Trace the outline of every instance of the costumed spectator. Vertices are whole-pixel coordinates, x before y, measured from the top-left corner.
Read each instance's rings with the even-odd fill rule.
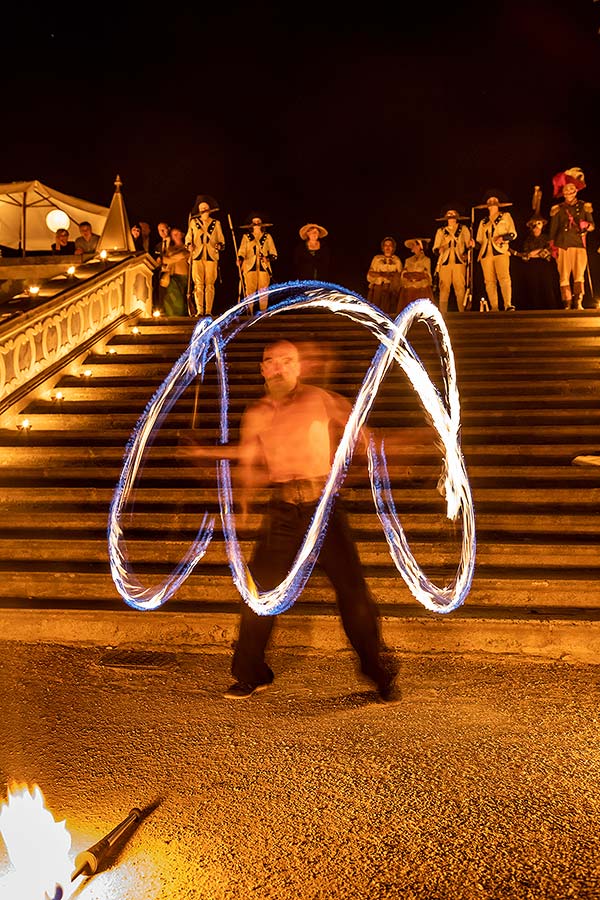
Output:
[[[328,236],[328,231],[323,226],[313,223],[308,223],[298,230],[302,242],[296,246],[293,258],[293,264],[294,278],[301,281],[308,280],[328,281],[330,277],[331,258],[329,246],[322,240]]]
[[[165,221],[159,222],[157,227],[159,238],[153,249],[153,255],[158,262],[163,255],[167,253],[170,240],[170,225]]]
[[[402,260],[396,254],[397,243],[392,236],[385,236],[381,242],[381,253],[376,255],[372,258],[367,274],[368,290],[367,298],[369,302],[378,307],[387,314],[392,316],[396,314],[401,283],[400,277],[403,267]]]
[[[552,207],[550,211],[550,240],[553,247],[557,248],[557,262],[562,300],[565,309],[583,309],[584,279],[588,264],[586,242],[586,234],[594,230],[593,210],[591,204],[578,199],[578,192],[586,187],[584,175],[580,168],[572,168],[555,174],[553,180],[554,198],[563,197],[563,202]]]
[[[522,252],[511,249],[511,254],[515,259],[514,279],[516,292],[518,291],[520,309],[561,309],[562,305],[558,273],[548,235],[544,230],[548,220],[539,215],[534,215],[526,224],[528,230],[523,242]]]
[[[51,252],[56,255],[75,255],[75,242],[69,240],[69,231],[65,228],[59,228],[55,233],[55,240],[51,245]]]
[[[465,297],[467,282],[468,253],[474,245],[470,229],[464,222],[468,220],[455,208],[447,206],[436,221],[446,223],[437,229],[434,239],[432,250],[437,257],[436,272],[438,277],[439,293],[439,308],[444,316],[447,312],[451,288],[454,292],[458,312],[465,312]]]
[[[153,305],[155,310],[164,311],[163,299],[164,299],[165,286],[161,284],[162,277],[166,270],[163,266],[163,259],[167,254],[171,243],[170,234],[171,227],[165,220],[158,223],[157,229],[159,236],[159,240],[155,245],[152,252],[155,262],[155,270],[153,274]]]
[[[517,232],[512,216],[506,209],[512,205],[500,191],[493,189],[485,192],[482,202],[477,208],[487,210],[487,214],[480,220],[475,241],[479,246],[478,261],[481,265],[489,305],[492,312],[499,312],[498,283],[502,294],[504,311],[515,311],[512,299],[512,284],[510,268],[510,242],[516,238]]]
[[[246,296],[259,292],[259,307],[261,311],[266,309],[268,304],[268,294],[266,290],[270,284],[273,276],[272,263],[277,260],[277,252],[272,235],[266,229],[272,227],[272,223],[265,223],[261,215],[253,212],[242,227],[245,231],[238,249],[238,259],[245,286]]]
[[[91,223],[87,221],[82,221],[79,226],[80,236],[75,239],[75,254],[81,256],[83,261],[90,259],[94,256],[95,252],[100,236],[93,232]]]
[[[412,251],[412,255],[405,260],[402,272],[400,276],[401,287],[398,299],[397,314],[415,299],[429,299],[433,301],[433,290],[431,264],[431,258],[424,253],[424,245],[430,242],[430,238],[413,238],[405,241],[403,246]]]
[[[149,223],[144,221],[139,221],[139,226],[141,231],[142,239],[142,246],[143,250],[147,253],[152,253],[152,241],[151,228]]]
[[[131,234],[132,235],[135,248],[135,251],[139,253],[144,252],[142,233],[140,225],[138,223],[134,223],[130,228]]]
[[[176,227],[172,227],[170,234],[171,241],[167,253],[163,258],[164,271],[161,280],[165,290],[163,300],[164,312],[166,316],[188,316],[188,304],[187,299],[189,275],[189,260],[190,254],[184,243],[184,231]]]
[[[226,243],[220,221],[211,216],[220,209],[217,201],[209,195],[198,195],[191,214],[185,240],[185,246],[189,249],[192,262],[192,278],[194,285],[194,296],[197,316],[211,315],[215,297],[215,284],[218,276],[220,255]]]

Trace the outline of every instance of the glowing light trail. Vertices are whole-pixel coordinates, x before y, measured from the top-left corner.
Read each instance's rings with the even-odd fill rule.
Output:
[[[462,532],[461,555],[455,576],[447,586],[435,586],[421,570],[410,548],[394,506],[384,447],[371,437],[368,448],[369,473],[374,501],[394,563],[415,598],[428,609],[445,614],[462,605],[470,589],[475,565],[475,522],[471,493],[460,443],[460,408],[454,361],[449,335],[443,318],[432,302],[423,299],[412,303],[393,321],[358,295],[335,285],[317,282],[294,282],[269,287],[269,307],[248,321],[243,318],[246,310],[258,300],[255,294],[213,321],[208,318],[198,321],[188,347],[147,406],[132,435],[126,451],[122,473],[111,504],[108,532],[109,561],[115,586],[127,604],[139,610],[157,609],[172,596],[204,555],[213,536],[214,518],[205,513],[195,540],[169,577],[158,587],[144,587],[129,568],[120,519],[134,485],[145,452],[170,409],[195,377],[203,378],[208,364],[214,359],[220,384],[220,443],[225,444],[228,438],[228,402],[226,346],[240,331],[286,310],[323,308],[367,327],[380,344],[365,376],[334,457],[332,468],[300,549],[286,578],[275,589],[262,593],[258,592],[241,553],[236,531],[229,459],[220,459],[217,468],[221,517],[233,580],[243,599],[261,616],[283,612],[291,606],[303,590],[313,570],[324,537],[331,507],[346,475],[356,445],[386,373],[394,362],[400,366],[419,396],[426,415],[437,434],[443,458],[443,474],[439,484],[446,501],[447,517],[454,522],[461,516]],[[415,321],[424,322],[439,349],[445,392],[440,394],[405,335]]]

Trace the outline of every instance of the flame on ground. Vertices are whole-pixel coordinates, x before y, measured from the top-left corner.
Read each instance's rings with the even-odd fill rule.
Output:
[[[0,900],[50,900],[63,895],[57,888],[60,884],[66,890],[70,883],[70,874],[73,868],[73,861],[70,854],[71,836],[66,828],[65,821],[57,822],[50,811],[45,807],[43,795],[39,787],[34,784],[31,790],[25,785],[14,784],[9,787],[7,802],[0,807],[0,830],[13,869],[0,884]]]

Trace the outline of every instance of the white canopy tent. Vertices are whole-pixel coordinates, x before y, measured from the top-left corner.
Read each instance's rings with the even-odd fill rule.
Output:
[[[72,224],[69,238],[73,240],[80,235],[78,227],[81,221],[89,221],[95,233],[102,235],[109,212],[108,208],[57,191],[36,180],[0,184],[0,245],[21,251],[23,255],[41,250],[49,251],[54,238],[54,232],[46,225],[46,217],[52,209],[59,209],[67,214]]]

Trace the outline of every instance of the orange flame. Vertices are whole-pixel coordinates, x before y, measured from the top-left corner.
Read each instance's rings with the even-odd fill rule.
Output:
[[[44,798],[39,787],[34,784],[31,790],[25,785],[15,783],[9,787],[7,802],[0,807],[0,833],[5,843],[13,869],[0,884],[0,900],[42,900],[46,897],[55,898],[58,884],[66,888],[70,883],[70,873],[72,869],[71,846],[71,836],[66,828],[65,821],[57,822],[44,804]]]

